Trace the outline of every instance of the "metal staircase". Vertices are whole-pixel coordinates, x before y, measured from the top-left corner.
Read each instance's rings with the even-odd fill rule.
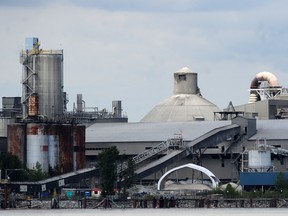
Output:
[[[183,140],[181,136],[178,138],[171,138],[166,141],[162,142],[159,144],[155,146],[151,147],[151,149],[145,151],[139,154],[132,158],[133,163],[136,165],[145,160],[163,152],[166,151],[167,154],[172,151],[168,151],[171,150],[181,149],[183,146]],[[117,173],[119,173],[127,169],[128,167],[128,161],[125,161],[117,166]]]

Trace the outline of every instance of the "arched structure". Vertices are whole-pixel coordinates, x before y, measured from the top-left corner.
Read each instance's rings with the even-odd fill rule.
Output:
[[[250,89],[254,89],[259,88],[259,87],[261,83],[258,83],[262,81],[267,81],[269,85],[269,87],[272,87],[279,86],[277,77],[272,73],[270,72],[261,72],[257,74],[251,82],[250,87]]]
[[[159,180],[157,185],[157,189],[160,190],[162,190],[164,187],[166,181],[169,175],[174,172],[181,169],[185,168],[189,168],[197,170],[205,174],[209,177],[212,182],[212,187],[215,188],[217,187],[220,181],[212,172],[204,167],[191,163],[187,163],[189,164],[182,165],[174,168],[165,173]]]

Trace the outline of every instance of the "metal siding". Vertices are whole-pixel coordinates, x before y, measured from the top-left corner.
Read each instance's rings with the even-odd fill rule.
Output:
[[[39,114],[54,118],[57,115],[63,115],[63,102],[64,104],[63,95],[63,72],[62,67],[63,61],[63,56],[59,54],[54,54],[44,55],[42,54],[38,56],[38,61],[39,67],[38,76],[39,78],[36,83],[36,90],[39,96]]]
[[[279,172],[241,172],[240,175],[240,185],[247,186],[267,186],[274,185]],[[288,177],[288,173],[286,172],[283,172],[287,180]]]
[[[0,118],[0,137],[7,137],[7,127],[9,124],[13,124],[15,121],[15,119],[11,118]]]
[[[260,138],[264,138],[265,137],[267,141],[270,140],[287,140],[288,138],[288,132],[287,134],[288,128],[288,120],[282,119],[284,120],[257,120],[257,134],[253,135],[249,140],[257,140],[260,136]]]
[[[271,161],[271,151],[269,150],[250,150],[248,153],[248,167],[252,169],[256,169],[258,171],[267,171],[272,166]]]

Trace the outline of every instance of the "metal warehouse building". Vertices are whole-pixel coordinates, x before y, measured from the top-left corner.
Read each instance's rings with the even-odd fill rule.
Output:
[[[138,123],[116,123],[96,124],[89,126],[86,130],[86,158],[87,166],[95,165],[98,154],[104,149],[115,145],[124,158],[132,157],[136,158],[145,157],[137,166],[136,170],[141,178],[150,181],[158,180],[167,170],[188,163],[194,163],[202,166],[210,170],[222,181],[239,181],[241,172],[265,172],[286,171],[288,164],[287,158],[288,154],[288,123],[285,117],[285,110],[288,106],[288,102],[283,95],[282,88],[280,93],[273,90],[274,98],[254,98],[254,102],[241,106],[221,112],[218,107],[202,97],[197,84],[197,75],[188,68],[182,68],[174,74],[174,94],[157,105]],[[175,179],[193,179],[196,174],[187,169],[170,178]],[[182,142],[176,149],[168,146],[163,149],[157,149],[175,139]],[[267,73],[261,73],[256,76],[259,81],[265,81]],[[226,117],[218,121],[211,121],[220,113]],[[258,113],[262,109],[267,111],[264,113]],[[253,110],[247,109],[253,105]],[[257,90],[263,87],[258,85]],[[270,89],[265,89],[269,93]],[[142,171],[146,174],[141,175]],[[255,87],[251,91],[255,91]],[[267,104],[268,108],[264,108]]]

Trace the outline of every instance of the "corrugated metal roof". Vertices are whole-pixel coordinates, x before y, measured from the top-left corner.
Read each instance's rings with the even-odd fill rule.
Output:
[[[147,123],[143,122],[135,123],[97,123],[92,125],[86,129],[86,143],[101,142],[152,142],[150,141],[161,142],[173,137],[182,132],[183,139],[188,141],[193,140],[214,129],[223,126],[230,125],[232,121],[192,121],[190,122],[163,122]],[[257,120],[257,133],[248,140],[253,140],[266,138],[268,140],[281,140],[288,139],[288,120]]]
[[[214,120],[214,112],[218,112],[221,110],[217,106],[212,103],[204,98],[198,95],[194,94],[178,94],[170,97],[154,107],[140,122],[174,122],[195,121],[196,117],[202,116],[206,120],[210,121]]]
[[[256,134],[249,139],[250,140],[262,139],[266,138],[266,140],[281,140],[288,139],[288,120],[283,119],[281,120],[257,120],[257,134]]]
[[[152,141],[158,142],[165,141],[169,138],[174,138],[177,134],[182,133],[183,139],[186,140],[193,140],[202,135],[212,130],[213,129],[231,124],[230,121],[195,121],[191,122],[175,122],[141,123],[97,123],[91,126],[86,129],[86,143],[101,142],[146,142]]]

